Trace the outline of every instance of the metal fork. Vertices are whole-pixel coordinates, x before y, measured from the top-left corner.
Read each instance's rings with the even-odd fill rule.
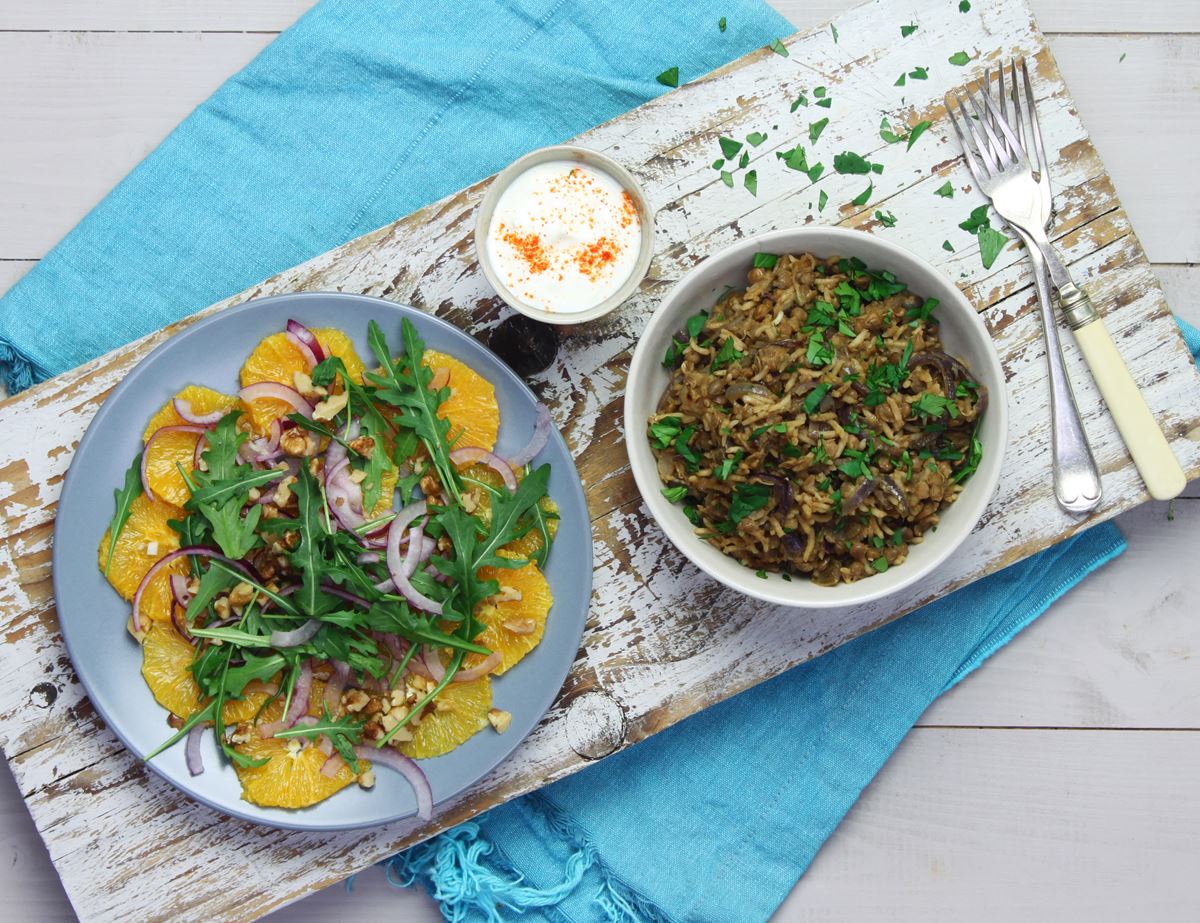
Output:
[[[1062,508],[1077,514],[1087,513],[1100,503],[1102,492],[1101,480],[1082,423],[1066,368],[1052,302],[1050,282],[1045,263],[1029,236],[1014,227],[1025,243],[1031,259],[1047,355],[1052,433],[1052,461],[1055,495]],[[1051,219],[1052,197],[1047,169],[1040,168],[1035,220],[1044,229]],[[947,108],[968,158],[968,164],[978,184],[983,187],[984,179],[977,167],[949,101]],[[1046,163],[1035,113],[1032,109],[1032,93],[1026,92],[1031,104],[1030,122],[1036,139],[1041,165]],[[990,70],[984,73],[985,93],[990,91],[991,79]],[[1000,99],[1004,99],[1003,67],[999,74]],[[1015,62],[1013,68],[1013,92],[1017,94]],[[1013,105],[1019,110],[1019,98]]]
[[[956,114],[948,95],[946,105],[970,168],[982,192],[989,197],[997,213],[1024,239],[1032,257],[1038,253],[1058,294],[1065,316],[1119,431],[1152,497],[1160,500],[1175,497],[1186,485],[1186,478],[1163,433],[1156,422],[1088,295],[1075,285],[1064,263],[1050,244],[1045,229],[1049,217],[1039,176],[1036,180],[1025,147],[1001,113],[988,88],[982,93],[982,108],[970,89],[963,89],[977,118],[973,125],[961,92],[953,94],[960,113]],[[1029,119],[1041,176],[1048,172],[1027,71],[1022,60]],[[1063,489],[1077,503],[1087,500],[1078,487],[1070,484]],[[1056,494],[1067,509],[1079,509],[1064,503],[1056,477]],[[974,151],[960,122],[960,117],[974,143]],[[1052,317],[1044,328],[1057,328]],[[1021,106],[1013,104],[1019,119]],[[1022,139],[1028,140],[1022,126]],[[1095,507],[1095,501],[1083,509]],[[1060,436],[1056,425],[1055,440]]]

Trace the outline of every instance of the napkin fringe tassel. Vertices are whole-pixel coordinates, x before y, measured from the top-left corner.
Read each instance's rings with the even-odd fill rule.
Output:
[[[440,906],[445,919],[453,923],[485,919],[491,923],[503,921],[502,908],[518,912],[545,907],[553,920],[560,916],[553,909],[569,897],[586,895],[584,889],[591,889],[590,903],[607,923],[672,923],[662,909],[622,881],[605,863],[587,834],[539,792],[526,797],[526,803],[537,807],[540,818],[568,852],[560,883],[544,887],[531,886],[506,858],[500,845],[481,835],[479,823],[468,822],[384,861],[389,882],[394,886],[406,888],[420,882]]]
[[[33,362],[3,338],[0,338],[0,376],[9,395],[14,395],[26,389],[42,378]]]

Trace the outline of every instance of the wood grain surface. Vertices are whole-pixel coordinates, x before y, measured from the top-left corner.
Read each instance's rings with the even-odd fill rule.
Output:
[[[1049,492],[1041,347],[1020,252],[1009,250],[985,273],[965,236],[956,255],[941,251],[941,239],[976,201],[961,193],[950,206],[930,194],[947,176],[962,190],[969,185],[935,101],[963,71],[935,67],[927,86],[908,90],[909,111],[878,90],[913,63],[891,46],[870,47],[878,10],[854,10],[839,19],[840,44],[824,30],[790,39],[791,59],[763,51],[584,136],[580,142],[609,152],[639,173],[660,211],[656,262],[641,294],[605,327],[576,332],[552,370],[536,382],[578,457],[598,538],[596,591],[583,652],[554,711],[511,760],[436,818],[446,825],[655,732],[680,718],[1084,526],[1058,513]],[[868,208],[843,210],[839,223],[889,235],[952,272],[992,326],[1009,376],[1016,416],[1002,489],[969,547],[933,583],[888,604],[816,618],[750,604],[701,581],[646,521],[624,463],[618,406],[628,349],[663,289],[704,255],[741,236],[801,221],[832,221],[805,205],[816,196],[774,162],[773,150],[792,146],[808,125],[787,115],[787,102],[817,81],[846,105],[822,138],[821,151],[857,150],[888,165]],[[265,834],[193,805],[136,764],[92,715],[61,650],[49,592],[49,538],[57,489],[74,445],[105,392],[164,335],[156,335],[20,396],[0,409],[0,427],[12,437],[0,451],[0,510],[6,529],[0,549],[0,627],[9,643],[0,648],[0,740],[80,915],[221,919],[265,912],[430,832],[409,824],[331,837]],[[989,11],[980,36],[963,36],[961,23],[934,6],[917,10],[932,49],[1036,54],[1036,88],[1062,194],[1057,241],[1078,272],[1086,277],[1152,407],[1159,408],[1181,458],[1193,475],[1200,467],[1195,410],[1200,390],[1150,269],[1041,37],[1020,5]],[[485,337],[501,313],[475,272],[468,239],[477,186],[256,287],[228,303],[271,292],[324,289],[366,292],[426,307]],[[1107,517],[1144,499],[1140,483],[1072,349],[1082,408],[1105,475]],[[741,136],[768,123],[782,126],[759,151],[760,198],[722,187],[708,167],[719,132]],[[934,119],[934,126],[912,153],[876,148],[879,111],[903,120]],[[230,855],[231,840],[256,857],[240,875],[212,880],[204,870],[210,857]],[[861,189],[862,179],[833,176],[821,178],[832,203],[846,202]],[[870,216],[881,202],[904,220],[885,231]],[[182,872],[177,851],[165,865],[163,844],[184,844],[195,865]],[[140,844],[117,839],[131,819],[146,831]],[[41,682],[53,685],[56,699],[44,709],[33,691]],[[694,612],[723,611],[720,624],[694,618]],[[187,881],[186,898],[166,882]],[[323,853],[319,869],[309,859],[315,848]],[[610,714],[609,725],[585,719]]]

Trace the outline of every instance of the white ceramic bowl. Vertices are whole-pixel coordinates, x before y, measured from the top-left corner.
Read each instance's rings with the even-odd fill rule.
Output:
[[[477,212],[474,239],[477,261],[487,281],[506,303],[515,310],[535,320],[556,325],[570,325],[597,319],[611,312],[626,300],[638,289],[650,266],[653,248],[654,215],[640,185],[630,172],[610,157],[588,149],[570,145],[557,145],[532,151],[512,163],[493,178]],[[628,192],[638,212],[640,224],[640,237],[638,258],[630,274],[617,290],[601,302],[585,310],[561,312],[550,311],[526,302],[513,293],[503,282],[492,263],[487,246],[487,240],[496,206],[502,194],[516,178],[535,165],[562,160],[577,161],[609,175]]]
[[[675,285],[651,318],[635,350],[628,377],[624,411],[627,448],[637,485],[650,511],[668,537],[687,558],[718,581],[749,596],[784,605],[808,608],[843,607],[875,600],[915,583],[943,563],[969,536],[995,491],[1007,442],[1008,415],[1005,377],[989,333],[975,310],[951,280],[909,251],[864,232],[834,228],[812,228],[776,231],[742,241],[697,265]],[[695,535],[682,510],[663,497],[655,457],[646,438],[646,420],[654,413],[671,373],[661,364],[671,336],[694,312],[711,307],[728,287],[744,288],[755,252],[782,254],[808,252],[821,256],[859,257],[872,269],[891,271],[915,293],[940,300],[936,315],[945,351],[965,361],[974,378],[988,387],[989,401],[979,434],[983,450],[982,461],[956,501],[942,512],[938,528],[926,534],[922,542],[911,547],[904,563],[853,583],[824,587],[798,577],[786,582],[776,573],[764,578]]]

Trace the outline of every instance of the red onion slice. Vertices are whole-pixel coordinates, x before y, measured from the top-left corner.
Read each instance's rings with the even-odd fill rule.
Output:
[[[376,586],[385,592],[399,591],[412,605],[435,614],[441,614],[442,604],[432,600],[415,590],[408,579],[412,572],[405,573],[406,557],[402,557],[400,551],[401,544],[409,524],[426,513],[427,503],[423,500],[411,504],[400,510],[390,524],[386,549],[386,560],[390,581],[384,581]],[[415,544],[423,546],[423,532],[412,530],[414,534],[409,534],[409,550]]]
[[[136,590],[133,599],[131,620],[135,631],[143,631],[140,616],[140,604],[145,591],[153,577],[173,561],[185,556],[191,555],[202,557],[218,558],[229,563],[233,566],[238,566],[238,562],[230,562],[219,550],[203,546],[189,546],[169,553],[158,559],[149,569],[143,577]],[[240,569],[245,569],[243,564]]]
[[[452,451],[448,457],[455,465],[477,463],[482,463],[497,472],[510,492],[515,492],[517,488],[517,480],[512,468],[509,463],[493,453],[478,447],[463,447]]]
[[[285,728],[292,728],[300,718],[306,715],[308,708],[313,676],[310,662],[306,660],[301,666],[300,673],[294,685],[291,704],[283,719]]]
[[[317,619],[309,619],[307,622],[295,629],[288,631],[273,631],[270,636],[270,643],[272,647],[281,648],[295,647],[308,641],[319,631],[321,624]]]
[[[421,654],[422,660],[430,675],[436,683],[440,683],[445,675],[445,668],[441,661],[440,656],[435,648],[428,646],[424,646]]]
[[[350,668],[347,663],[337,660],[328,661],[333,668],[333,674],[326,683],[323,695],[323,701],[330,714],[336,716],[340,708],[341,696],[350,677]]]
[[[154,443],[161,435],[171,432],[185,432],[203,435],[207,433],[207,429],[202,426],[188,424],[184,425],[173,425],[161,427],[154,431],[145,445],[141,458],[140,473],[143,489],[149,499],[153,501],[157,499],[149,484],[147,466],[151,448]]]
[[[334,778],[345,763],[342,757],[338,754],[334,752],[325,762],[322,766],[320,771],[326,778]]]
[[[207,432],[199,437],[193,455],[193,469],[200,469],[202,456],[204,451],[207,446]]]
[[[301,323],[293,319],[288,319],[286,326],[286,332],[289,339],[298,345],[302,345],[312,356],[314,366],[326,358],[324,349],[315,334]]]
[[[543,403],[537,402],[537,415],[533,432],[529,443],[516,455],[510,459],[509,463],[513,469],[519,469],[530,463],[545,446],[548,440],[552,425],[552,420],[549,412]]]
[[[169,577],[170,587],[174,601],[180,606],[186,609],[191,600],[192,594],[187,590],[188,578],[183,575],[174,574]]]
[[[210,426],[216,424],[224,415],[224,411],[216,410],[206,414],[199,414],[194,411],[190,402],[185,399],[175,397],[172,401],[172,405],[176,414],[187,423],[204,426]]]
[[[452,679],[453,683],[471,682],[489,674],[503,663],[503,655],[498,652],[493,652],[485,659],[471,668],[457,672]]]
[[[413,788],[417,803],[417,818],[424,820],[431,820],[433,812],[433,794],[427,777],[418,765],[412,760],[390,747],[376,748],[358,744],[354,749],[355,756],[360,759],[383,764],[401,773]]]
[[[204,773],[204,768],[200,748],[203,732],[205,727],[204,723],[197,723],[188,731],[185,747],[185,760],[190,775],[194,777]]]
[[[322,584],[320,589],[324,592],[365,609],[369,609],[371,604],[364,598],[334,586],[326,584]]]
[[[301,395],[295,389],[276,382],[260,382],[242,388],[239,392],[239,396],[245,403],[250,403],[256,400],[267,399],[277,400],[288,404],[307,419],[312,419],[313,413],[313,406]]]

